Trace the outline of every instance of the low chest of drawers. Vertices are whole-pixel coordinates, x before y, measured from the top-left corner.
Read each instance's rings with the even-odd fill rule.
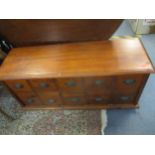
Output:
[[[37,46],[18,48],[14,48],[9,54],[3,63],[0,69],[0,80],[4,82],[10,91],[17,99],[25,109],[94,109],[117,108],[134,108],[138,106],[138,100],[149,76],[149,74],[154,72],[154,69],[141,43],[138,39],[121,39],[119,40],[86,42],[80,43],[59,44],[55,45]]]

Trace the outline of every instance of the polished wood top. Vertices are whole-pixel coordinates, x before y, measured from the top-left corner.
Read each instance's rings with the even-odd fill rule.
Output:
[[[54,45],[38,46],[18,48],[14,48],[9,54],[0,68],[0,80],[13,79],[19,79],[42,78],[51,78],[74,77],[101,76],[116,75],[124,74],[143,73],[151,73],[155,71],[140,41],[136,38],[137,39],[122,39],[107,41],[93,41],[81,43],[77,43],[61,44]]]

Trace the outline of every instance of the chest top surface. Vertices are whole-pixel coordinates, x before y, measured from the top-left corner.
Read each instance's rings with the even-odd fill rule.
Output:
[[[139,39],[117,39],[119,40],[101,41],[95,41],[79,43],[60,44],[54,45],[34,46],[30,47],[14,48],[8,55],[3,63],[0,68],[0,80],[15,79],[20,79],[43,78],[51,78],[74,77],[101,76],[117,75],[124,74],[150,73],[154,72],[153,66],[142,45]]]

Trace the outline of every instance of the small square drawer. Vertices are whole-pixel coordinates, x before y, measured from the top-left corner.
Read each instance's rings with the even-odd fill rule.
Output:
[[[126,92],[133,93],[138,91],[141,86],[141,84],[142,86],[145,78],[145,75],[122,75],[124,76],[120,76],[116,77],[116,90],[120,92]]]
[[[112,90],[113,86],[113,82],[114,82],[112,77],[91,77],[89,78],[84,78],[84,82],[85,90],[91,92],[96,91],[94,92],[98,91],[101,92],[106,92]]]
[[[31,91],[31,87],[30,86],[26,80],[12,80],[10,81],[5,81],[6,85],[8,85],[9,88],[16,92],[18,92],[21,91],[19,92],[24,91],[26,92],[29,91],[27,92]]]
[[[54,91],[58,90],[58,88],[56,84],[56,81],[53,79],[35,79],[33,80],[28,81],[30,82],[30,83],[34,90],[35,88],[35,91],[46,91],[44,90],[50,91]]]
[[[109,93],[90,93],[88,94],[87,95],[88,103],[90,104],[94,104],[94,103],[98,104],[107,103],[112,103],[113,102],[113,98],[111,94]]]
[[[58,83],[59,87],[62,91],[72,91],[70,92],[75,91],[82,91],[83,90],[82,87],[82,79],[78,78],[65,78],[63,79],[58,79]]]
[[[85,99],[83,94],[81,93],[63,93],[62,96],[64,103],[65,104],[69,104],[76,105],[79,104],[77,105],[82,104],[86,104],[87,103]]]
[[[115,95],[115,103],[134,103],[134,102],[136,98],[135,99],[136,95],[137,94],[132,93],[128,93],[124,92],[125,93],[119,93]]]
[[[41,99],[45,105],[58,105],[62,104],[62,103],[59,93],[55,92],[44,92],[39,95]]]
[[[16,94],[21,101],[26,105],[41,105],[41,102],[39,98],[32,92],[20,92],[16,93]]]

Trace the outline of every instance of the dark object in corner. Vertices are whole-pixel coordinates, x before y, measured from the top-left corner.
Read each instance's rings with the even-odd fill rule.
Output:
[[[1,64],[7,55],[13,47],[9,41],[2,37],[0,37],[0,64]]]

